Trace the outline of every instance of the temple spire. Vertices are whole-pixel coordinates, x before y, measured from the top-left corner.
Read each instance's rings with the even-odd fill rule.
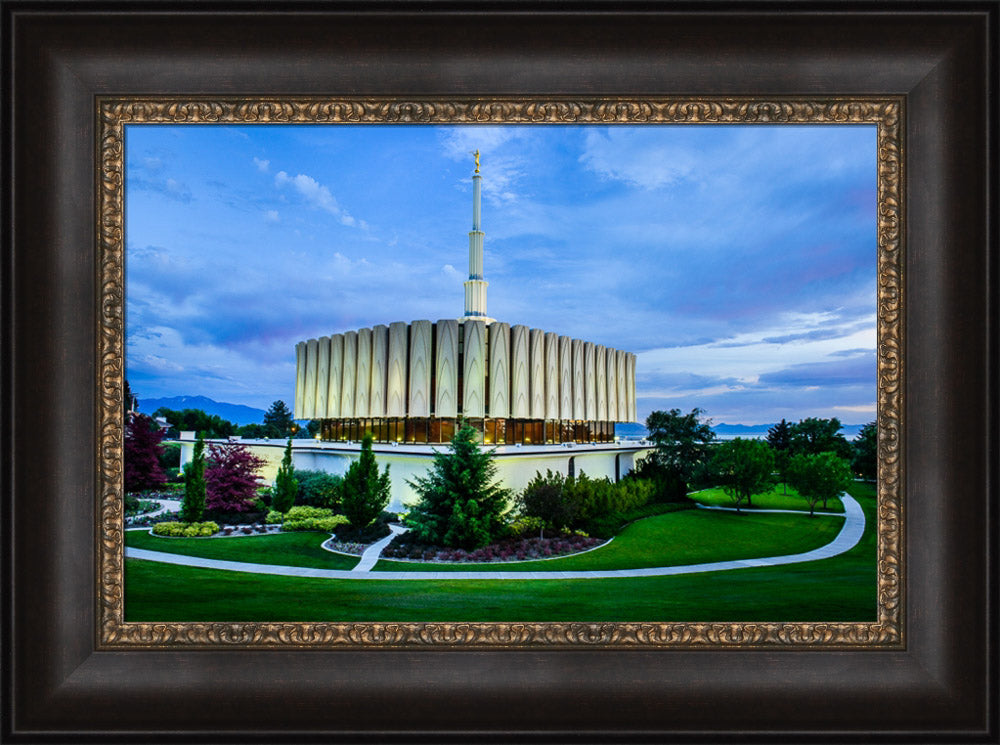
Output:
[[[465,284],[465,312],[462,320],[481,320],[488,323],[494,320],[486,316],[486,289],[488,285],[484,278],[484,234],[481,229],[481,185],[482,177],[480,172],[479,151],[473,153],[475,157],[475,170],[472,178],[473,184],[473,216],[472,229],[469,233],[469,276]]]

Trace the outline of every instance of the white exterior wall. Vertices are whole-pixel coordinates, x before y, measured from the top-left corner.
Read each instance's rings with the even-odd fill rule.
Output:
[[[510,328],[507,323],[495,322],[489,326],[489,345],[488,349],[489,371],[489,406],[488,415],[492,418],[507,418],[510,414],[510,378],[511,360],[509,352],[510,348]]]
[[[338,418],[341,414],[341,391],[343,368],[343,334],[337,334],[330,337],[330,369],[327,390],[327,416],[331,418]]]
[[[430,417],[430,402],[432,325],[430,321],[421,320],[412,322],[410,329],[410,339],[409,396],[408,415],[416,417]]]
[[[354,395],[357,370],[357,331],[349,331],[344,334],[343,367],[341,391],[341,417],[350,418],[355,416]]]
[[[595,345],[591,342],[584,342],[583,347],[584,379],[584,405],[585,413],[584,418],[589,421],[597,420],[596,394]]]
[[[605,346],[601,345],[595,345],[595,385],[596,407],[596,420],[601,421],[608,421],[607,375],[607,350]]]
[[[386,407],[387,376],[388,362],[388,327],[384,325],[377,325],[372,328],[372,351],[371,376],[369,394],[369,410],[372,417],[385,417]]]
[[[530,397],[529,416],[533,419],[544,419],[546,404],[545,389],[544,332],[538,329],[531,329],[529,337],[529,367],[530,371],[529,380]]]
[[[585,420],[585,398],[584,379],[585,375],[583,349],[583,342],[575,338],[572,342],[572,393],[573,397],[572,420]]]
[[[306,368],[306,342],[298,342],[295,347],[296,353],[296,378],[295,395],[293,409],[293,418],[298,419],[304,419],[304,413],[305,374]]]
[[[408,336],[407,324],[403,322],[394,322],[389,325],[388,364],[386,411],[386,417],[401,417],[405,415],[406,407]]]
[[[630,353],[626,353],[626,385],[627,407],[627,421],[634,423],[637,419],[635,391],[635,378],[636,356]]]
[[[436,353],[436,367],[435,416],[441,418],[452,418],[457,416],[458,376],[458,323],[454,320],[439,320],[436,325],[437,346]]]
[[[316,386],[318,366],[318,340],[314,339],[310,339],[307,343],[306,356],[306,368],[305,391],[303,405],[303,418],[308,419],[315,418],[316,404]]]
[[[370,328],[358,329],[357,346],[357,368],[355,385],[354,416],[361,418],[370,416],[369,399],[371,380],[372,336]]]
[[[545,419],[559,420],[559,348],[558,335],[553,332],[547,332],[544,336],[546,402],[545,409]]]
[[[529,328],[523,325],[516,325],[511,328],[511,399],[510,416],[514,418],[528,418],[530,409],[530,381]]]
[[[607,348],[606,367],[606,387],[608,403],[608,421],[615,421],[617,418],[617,409],[618,405],[617,398],[616,357],[616,350]]]
[[[500,446],[495,460],[498,480],[516,493],[522,491],[536,474],[548,469],[566,476],[570,458],[575,458],[575,473],[584,473],[593,478],[607,477],[613,481],[615,477],[615,458],[620,457],[622,476],[632,470],[635,459],[648,453],[651,449],[594,448],[579,446],[572,448],[546,446],[537,450]],[[390,465],[391,493],[390,510],[399,510],[418,501],[418,496],[406,482],[417,476],[426,476],[432,464],[434,447],[425,446],[398,446],[376,443],[373,449],[380,472]],[[318,470],[343,476],[351,463],[360,456],[360,444],[317,444],[310,440],[293,440],[293,464],[296,469]],[[244,442],[252,453],[264,460],[265,464],[259,473],[262,485],[273,484],[283,456],[285,441],[276,439],[271,441],[249,440]],[[191,437],[181,440],[181,466],[186,466],[192,459],[194,442],[193,433],[183,433]]]
[[[566,336],[559,336],[559,369],[560,409],[559,418],[563,420],[573,420],[573,386],[571,352],[571,339]]]
[[[482,321],[466,321],[464,322],[463,355],[463,375],[462,412],[465,417],[483,417],[485,413],[486,332],[486,324]]]
[[[330,344],[330,337],[321,337],[318,341],[318,359],[315,418],[323,418],[327,416],[327,403],[329,380]]]
[[[626,391],[627,387],[625,358],[626,354],[620,350],[616,350],[616,370],[618,390],[618,413],[616,421],[624,422],[629,420],[628,405],[627,406]]]

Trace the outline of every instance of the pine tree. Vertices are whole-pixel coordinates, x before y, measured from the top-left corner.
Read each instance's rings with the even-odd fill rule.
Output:
[[[367,434],[362,438],[360,458],[350,464],[341,484],[341,510],[353,529],[361,530],[371,524],[381,513],[390,501],[390,486],[389,465],[386,466],[384,473],[380,474],[372,448],[373,439],[371,434]]]
[[[184,469],[184,496],[182,501],[180,515],[183,522],[196,522],[201,520],[204,512],[206,500],[205,461],[205,444],[203,435],[199,434],[195,443],[192,460]]]
[[[774,451],[775,463],[783,484],[783,494],[787,494],[788,465],[790,457],[791,438],[792,430],[791,424],[782,418],[781,422],[768,429],[766,440]]]
[[[278,400],[273,402],[269,409],[265,413],[263,423],[269,437],[284,437],[290,434],[293,423],[292,413],[288,408],[284,401]]]
[[[156,427],[149,416],[142,414],[134,414],[128,421],[125,427],[123,449],[123,467],[124,487],[126,492],[138,491],[162,486],[166,479],[159,461],[163,448],[160,443],[164,434]]]
[[[487,545],[499,537],[505,528],[503,516],[511,496],[511,491],[495,483],[496,467],[493,458],[493,451],[479,448],[475,429],[464,423],[452,438],[448,453],[436,452],[428,477],[416,477],[410,484],[420,496],[420,501],[410,510],[408,523],[417,539],[433,544],[471,549]]]
[[[292,441],[289,437],[284,453],[283,458],[275,479],[275,484],[272,502],[272,509],[285,514],[293,506],[298,489],[298,481],[295,476],[292,461]]]

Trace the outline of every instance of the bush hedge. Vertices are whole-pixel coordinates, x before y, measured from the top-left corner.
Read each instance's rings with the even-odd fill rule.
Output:
[[[211,536],[219,531],[219,525],[212,521],[188,523],[172,521],[156,523],[153,527],[153,532],[155,535],[176,537],[204,537]]]
[[[327,517],[312,517],[296,519],[286,519],[282,525],[282,530],[287,531],[319,531],[329,533],[335,533],[340,526],[348,524],[347,518],[341,515],[336,515]]]

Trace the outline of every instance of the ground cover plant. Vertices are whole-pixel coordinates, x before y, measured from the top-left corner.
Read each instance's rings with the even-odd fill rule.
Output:
[[[753,507],[743,507],[744,512],[751,513],[755,510],[770,509],[783,509],[799,511],[808,513],[810,504],[791,487],[787,487],[787,493],[783,493],[784,485],[778,484],[769,491],[761,494],[755,495],[753,499]],[[691,499],[701,504],[724,507],[732,507],[732,500],[722,488],[714,487],[695,492],[689,495]],[[839,497],[829,500],[825,511],[832,512],[844,512],[843,505]]]
[[[327,535],[315,532],[280,533],[233,538],[163,538],[151,535],[146,531],[126,531],[124,545],[137,548],[221,560],[330,569],[352,569],[357,563],[357,558],[326,551],[320,547]],[[166,567],[170,565],[158,564],[157,566]]]
[[[643,519],[632,523],[607,544],[582,554],[541,560],[492,565],[486,568],[507,571],[565,571],[610,570],[679,565],[800,553],[823,546],[834,539],[844,523],[841,517],[825,517],[818,523],[802,515],[764,513],[755,515],[705,510],[687,510]],[[483,568],[469,563],[433,564],[380,559],[373,571],[472,571]]]
[[[873,485],[855,483],[849,489],[866,513],[866,532],[858,545],[843,554],[829,559],[801,564],[668,577],[595,580],[466,581],[352,581],[257,575],[170,565],[134,559],[125,560],[125,621],[329,621],[358,622],[443,621],[460,622],[577,621],[581,622],[702,621],[817,621],[834,622],[871,621],[876,619],[876,508]],[[213,540],[198,544],[237,544],[241,541]],[[290,534],[270,538],[302,537],[307,534]]]

